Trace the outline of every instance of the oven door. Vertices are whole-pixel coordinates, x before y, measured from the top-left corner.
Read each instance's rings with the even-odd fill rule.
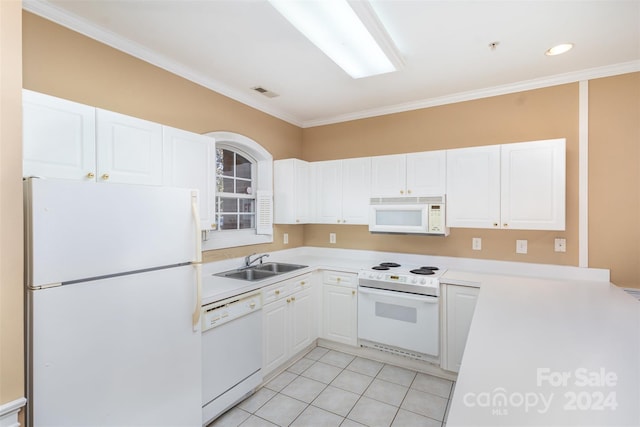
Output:
[[[358,310],[358,338],[428,355],[439,356],[439,298],[435,297],[408,293],[359,287]]]

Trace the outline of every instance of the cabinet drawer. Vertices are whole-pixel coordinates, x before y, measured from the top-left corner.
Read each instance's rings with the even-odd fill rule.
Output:
[[[311,280],[311,274],[309,274],[295,279],[291,281],[291,292],[295,293],[296,292],[310,288],[312,283]]]
[[[262,294],[263,304],[267,304],[278,300],[288,295],[292,292],[293,283],[289,281],[283,281],[285,282],[278,283],[262,289]]]
[[[352,273],[341,272],[335,271],[323,271],[323,283],[327,284],[338,285],[348,287],[355,288],[357,284],[357,275]]]

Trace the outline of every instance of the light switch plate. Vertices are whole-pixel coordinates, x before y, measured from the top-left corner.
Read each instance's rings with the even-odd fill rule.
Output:
[[[288,233],[284,233],[283,236],[283,244],[285,244],[285,245],[289,243],[289,238]]]
[[[516,243],[516,253],[521,254],[527,254],[527,247],[528,241],[526,240],[517,240]]]
[[[336,233],[330,233],[329,236],[329,243],[332,244],[336,244]]]

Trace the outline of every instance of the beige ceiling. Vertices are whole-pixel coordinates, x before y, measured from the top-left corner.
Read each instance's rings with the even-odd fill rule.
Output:
[[[306,127],[562,83],[640,70],[640,0],[488,1],[370,0],[371,4],[394,41],[405,63],[400,72],[353,80],[286,21],[265,0],[24,0],[24,8],[261,110],[300,126]],[[562,42],[573,42],[576,48],[564,55],[550,58],[544,55],[545,49]],[[257,85],[279,94],[274,98],[268,98],[252,90]],[[491,42],[500,42],[494,51],[489,46]]]

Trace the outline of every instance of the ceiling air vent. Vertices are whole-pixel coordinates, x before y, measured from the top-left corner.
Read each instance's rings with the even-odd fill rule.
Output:
[[[258,86],[251,88],[251,89],[269,98],[274,98],[279,96],[280,95],[276,93],[264,88],[260,86]]]

